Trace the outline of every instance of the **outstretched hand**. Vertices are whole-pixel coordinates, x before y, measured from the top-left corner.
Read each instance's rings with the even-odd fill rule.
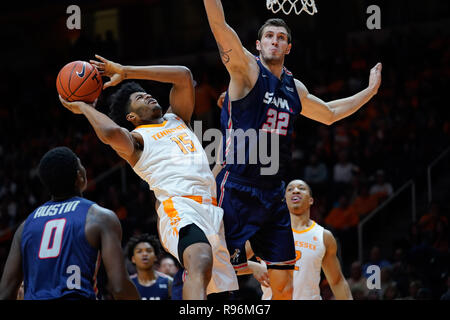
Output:
[[[377,63],[371,70],[370,72],[369,81],[369,88],[373,94],[377,94],[379,88],[381,84],[382,75],[381,74],[382,69],[382,65],[381,63]]]
[[[114,86],[120,83],[124,79],[123,68],[121,64],[113,62],[96,54],[95,56],[99,61],[94,60],[90,60],[90,63],[95,66],[98,70],[101,76],[106,76],[111,79],[103,85],[103,90],[111,86]]]

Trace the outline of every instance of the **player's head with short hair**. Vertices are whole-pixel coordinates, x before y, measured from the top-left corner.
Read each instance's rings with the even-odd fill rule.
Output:
[[[132,81],[123,83],[117,91],[110,97],[110,111],[109,115],[111,119],[119,125],[128,129],[131,130],[140,125],[145,124],[149,121],[160,118],[162,115],[162,108],[154,98],[141,87],[138,83]]]
[[[307,213],[314,201],[311,188],[305,181],[298,179],[293,180],[287,185],[285,193],[285,197],[288,208],[291,214],[295,214],[297,215]]]
[[[287,36],[288,43],[292,43],[292,35],[291,30],[287,24],[283,19],[279,18],[271,18],[267,20],[266,20],[264,24],[262,25],[258,31],[258,40],[261,40],[265,30],[264,29],[269,26],[281,27],[285,28]]]
[[[87,184],[86,172],[79,159],[75,153],[70,149],[66,147],[57,147],[47,152],[40,160],[38,171],[42,183],[49,191],[52,197],[60,198],[74,196],[80,196],[85,189]]]
[[[268,64],[278,65],[284,63],[284,56],[289,54],[292,46],[291,42],[292,38],[290,29],[282,19],[278,18],[270,18],[261,27],[258,32],[258,39],[256,42],[256,47],[260,54],[261,59]]]
[[[146,233],[133,237],[131,237],[127,244],[126,248],[128,257],[131,262],[136,265],[136,268],[141,269],[147,269],[152,268],[155,262],[158,258],[161,252],[160,243],[158,239],[154,235],[150,235]]]

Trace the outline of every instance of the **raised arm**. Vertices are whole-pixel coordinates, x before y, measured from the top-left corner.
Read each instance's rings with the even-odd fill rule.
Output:
[[[229,72],[231,79],[229,91],[233,100],[241,98],[247,94],[250,89],[254,86],[258,76],[259,68],[253,56],[248,50],[244,48],[237,34],[226,22],[222,5],[220,0],[203,0],[206,11],[210,27],[218,46],[220,55],[223,63]]]
[[[347,282],[344,277],[342,273],[339,261],[336,254],[337,250],[337,244],[335,239],[331,232],[325,229],[323,234],[326,251],[325,255],[322,261],[322,268],[332,291],[334,295],[337,300],[352,300],[353,298]]]
[[[337,121],[347,117],[354,113],[370,100],[376,94],[381,83],[381,76],[382,64],[379,63],[371,69],[369,80],[369,84],[367,88],[354,95],[349,97],[328,102],[325,102],[319,98],[309,93],[305,86],[297,79],[295,81],[302,105],[302,109],[301,114],[308,118],[325,124],[330,125]]]
[[[195,99],[195,94],[192,75],[189,69],[183,66],[165,66],[161,65],[151,66],[124,66],[118,63],[113,62],[98,55],[95,56],[101,61],[91,60],[90,63],[94,65],[99,71],[102,76],[110,77],[110,80],[104,84],[104,88],[116,85],[122,81],[127,79],[148,80],[166,83],[170,83],[173,85],[169,97],[171,111],[181,117],[185,122],[189,123],[194,109]]]
[[[139,140],[138,136],[133,134],[126,129],[121,127],[106,115],[96,110],[93,106],[81,101],[68,102],[59,97],[61,102],[67,109],[76,114],[83,114],[88,120],[95,131],[99,139],[104,143],[109,145],[123,158],[133,165],[137,160],[137,151],[141,150],[143,142]]]
[[[18,291],[20,287],[21,283],[23,279],[22,262],[21,249],[21,239],[24,223],[22,223],[17,230],[14,236],[10,251],[6,262],[0,284],[0,300],[16,300]]]

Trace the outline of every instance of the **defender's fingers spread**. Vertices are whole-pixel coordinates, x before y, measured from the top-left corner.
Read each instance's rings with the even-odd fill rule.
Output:
[[[90,63],[93,65],[98,67],[104,65],[103,63],[93,60],[90,60]]]
[[[103,62],[107,62],[107,60],[99,55],[95,54],[95,57]]]

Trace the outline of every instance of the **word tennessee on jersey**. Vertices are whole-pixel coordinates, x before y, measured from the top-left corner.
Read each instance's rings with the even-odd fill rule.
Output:
[[[255,161],[252,155],[256,148],[265,147],[268,153],[279,152],[279,170],[274,174],[274,178],[282,178],[291,159],[291,148],[293,128],[293,123],[302,108],[295,84],[294,78],[291,72],[284,68],[280,79],[271,73],[261,62],[259,58],[255,57],[260,69],[259,75],[255,85],[245,98],[235,101],[231,101],[227,92],[221,113],[221,127],[223,138],[222,162],[226,170],[233,174],[249,178],[260,177],[261,168],[270,166],[259,157]],[[272,139],[268,138],[267,142],[261,141],[260,131],[273,135],[278,135],[278,145],[271,145]],[[256,131],[257,142],[252,144],[249,140],[250,134],[246,134],[247,140],[238,138],[238,134],[252,131]],[[245,150],[245,163],[239,160],[243,158],[242,151]],[[268,177],[261,177],[267,180]]]
[[[64,201],[56,202],[50,201],[39,207],[30,214],[24,224],[21,243],[22,264],[24,275],[24,299],[41,300],[62,298],[70,293],[90,299],[95,299],[97,290],[96,285],[96,277],[100,262],[100,255],[98,250],[93,248],[87,241],[85,233],[86,216],[93,202],[80,197],[73,197]]]
[[[145,181],[149,184],[151,190],[155,192],[156,198],[162,202],[170,197],[177,196],[195,195],[209,197],[215,197],[216,193],[215,179],[210,169],[208,160],[202,146],[194,132],[189,129],[181,118],[171,112],[164,115],[164,122],[160,124],[143,125],[138,127],[133,131],[140,133],[144,141],[144,149],[140,158],[132,169]]]

